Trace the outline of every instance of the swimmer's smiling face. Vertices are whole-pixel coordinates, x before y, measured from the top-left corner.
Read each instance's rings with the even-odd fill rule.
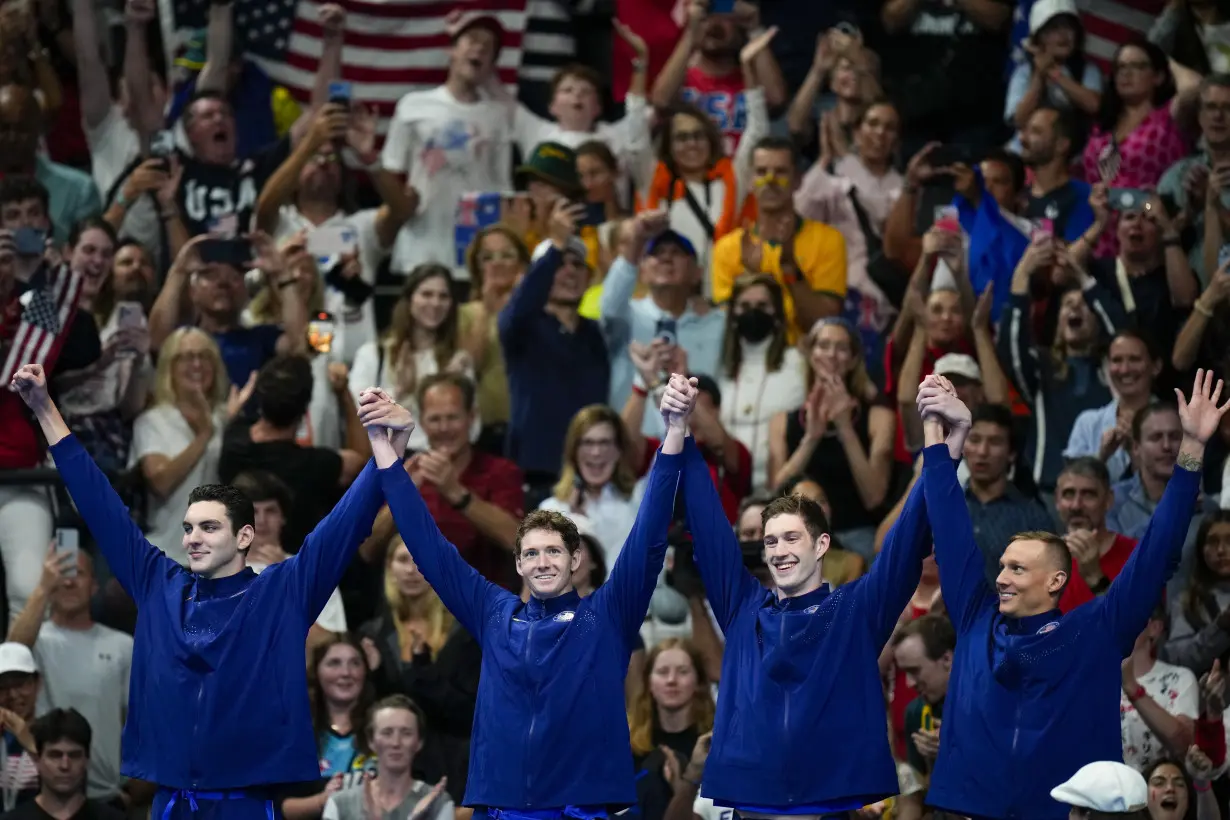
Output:
[[[244,525],[236,531],[223,503],[216,501],[199,501],[190,505],[183,521],[183,546],[188,557],[189,571],[207,578],[222,577],[237,573],[244,565],[246,551],[253,542],[255,533],[253,525]]]

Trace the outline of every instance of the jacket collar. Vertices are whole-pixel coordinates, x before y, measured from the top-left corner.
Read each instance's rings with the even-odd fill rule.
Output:
[[[196,593],[194,597],[198,600],[227,598],[244,590],[257,575],[250,567],[246,566],[241,570],[233,575],[215,579],[209,579],[199,575],[194,576],[196,581]]]
[[[1040,614],[1018,618],[1007,618],[1010,633],[1022,635],[1029,635],[1044,634],[1044,630],[1050,631],[1047,627],[1054,622],[1057,626],[1062,617],[1062,612],[1057,608]]]
[[[525,612],[530,619],[535,620],[550,618],[564,611],[576,609],[581,599],[578,593],[574,589],[555,597],[543,600],[537,598],[532,595],[525,606]]]
[[[831,592],[828,582],[824,582],[815,590],[800,596],[785,598],[779,597],[774,593],[775,608],[784,611],[801,611],[822,603]]]

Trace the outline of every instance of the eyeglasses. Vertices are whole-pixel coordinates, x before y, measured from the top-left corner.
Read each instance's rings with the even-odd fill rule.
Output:
[[[672,133],[672,142],[677,143],[702,142],[706,141],[707,137],[705,131],[701,130],[695,130],[691,131],[677,131]]]
[[[592,439],[588,438],[582,438],[578,443],[578,450],[585,449],[603,450],[613,448],[616,444],[615,439],[611,438]]]

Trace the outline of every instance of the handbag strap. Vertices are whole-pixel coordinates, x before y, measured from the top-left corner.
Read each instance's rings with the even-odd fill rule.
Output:
[[[716,230],[708,214],[696,198],[687,182],[681,179],[676,175],[672,175],[670,190],[673,194],[676,184],[682,182],[683,191],[686,203],[705,231],[711,242],[715,239]]]
[[[852,187],[848,192],[848,196],[850,200],[862,232],[870,250],[873,243],[878,246],[883,243],[879,236],[873,229],[868,215],[858,198],[856,193],[856,189]]]

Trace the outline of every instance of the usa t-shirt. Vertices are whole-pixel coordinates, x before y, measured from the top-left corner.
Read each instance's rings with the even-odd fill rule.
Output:
[[[180,161],[183,168],[183,175],[178,195],[182,218],[191,235],[197,235],[208,232],[216,221],[232,216],[236,217],[236,229],[240,234],[249,231],[255,205],[260,191],[279,166],[288,158],[290,151],[290,138],[284,138],[248,158],[225,165],[206,163],[181,152]]]
[[[747,115],[744,84],[741,72],[737,71],[721,76],[713,76],[705,73],[699,68],[694,66],[687,69],[681,94],[683,100],[700,108],[717,124],[723,135],[727,156],[733,156],[746,127]]]

